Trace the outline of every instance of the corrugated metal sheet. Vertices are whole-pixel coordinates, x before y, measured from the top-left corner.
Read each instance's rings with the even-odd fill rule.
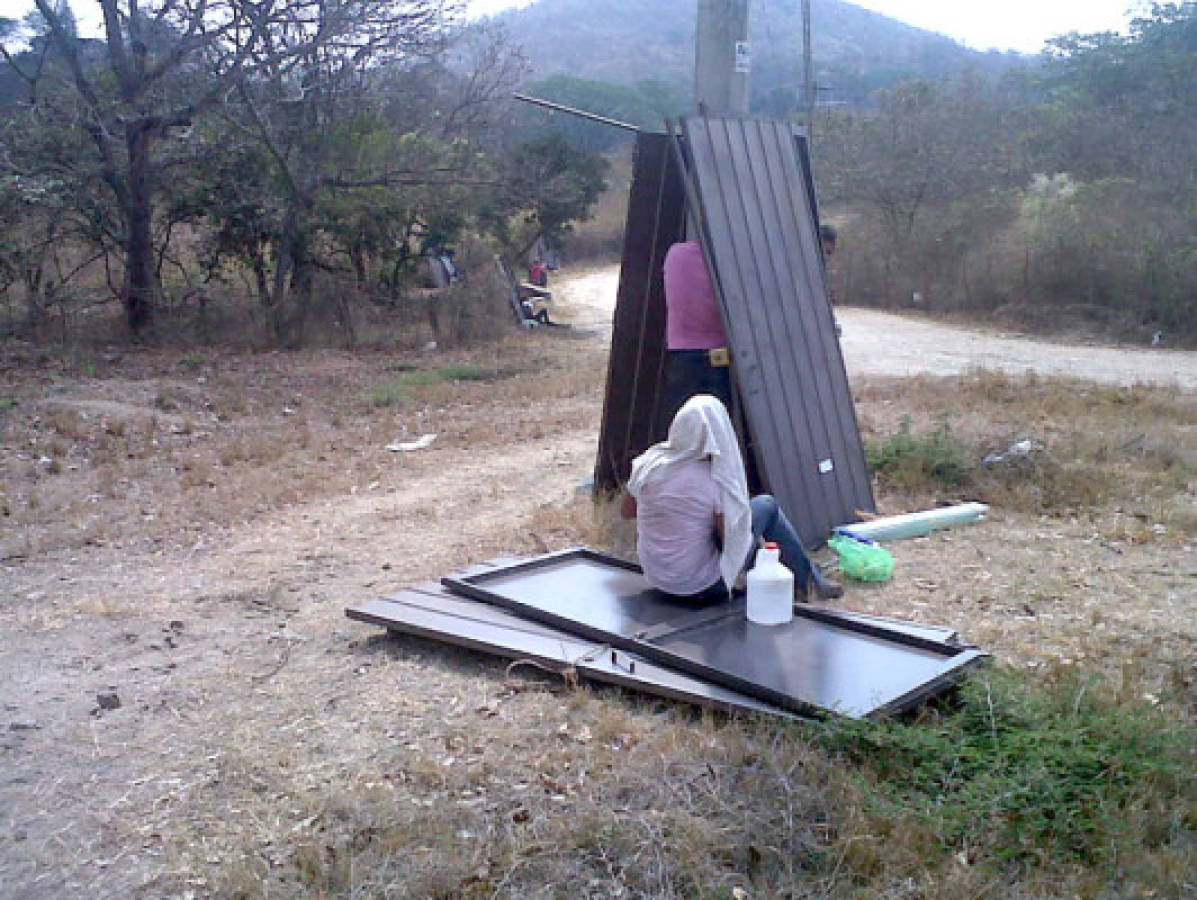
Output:
[[[917,628],[897,627],[882,620],[854,617],[800,604],[791,623],[774,627],[748,623],[743,599],[697,606],[653,590],[635,565],[585,548],[574,548],[471,574],[444,578],[441,583],[452,592],[498,606],[563,631],[631,653],[672,670],[802,714],[817,713],[861,717],[900,712],[947,688],[986,655],[978,650],[941,641]]]
[[[646,659],[517,616],[498,607],[451,594],[437,584],[405,590],[396,595],[360,603],[345,610],[348,618],[385,627],[394,632],[409,634],[528,663],[545,670],[577,674],[585,678],[728,712],[743,711],[793,718],[786,711],[743,694],[673,670]]]
[[[632,459],[664,435],[669,423],[660,423],[665,345],[665,307],[662,268],[665,252],[684,233],[684,188],[667,134],[638,133],[636,140],[632,182],[630,187],[625,234],[595,478],[597,490],[615,491],[627,481]]]
[[[827,292],[808,172],[789,123],[745,119],[694,117],[683,120],[687,167],[701,211],[703,243],[723,310],[738,388],[744,405],[762,478],[810,545],[823,542],[834,526],[857,519],[856,509],[874,510],[874,499],[854,407]]]

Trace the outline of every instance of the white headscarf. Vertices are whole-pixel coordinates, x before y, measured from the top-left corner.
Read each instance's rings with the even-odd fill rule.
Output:
[[[712,477],[721,490],[724,526],[720,566],[721,574],[729,590],[743,567],[752,544],[751,517],[745,471],[737,438],[726,409],[719,398],[701,393],[690,398],[676,414],[670,426],[667,440],[652,446],[634,460],[626,490],[636,498],[645,486],[663,480],[677,463],[710,457]]]

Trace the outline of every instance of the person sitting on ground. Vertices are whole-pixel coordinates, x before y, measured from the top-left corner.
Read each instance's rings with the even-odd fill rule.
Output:
[[[534,299],[521,299],[520,302],[521,309],[525,320],[541,325],[550,326],[558,324],[550,320],[549,313],[547,308],[542,301],[534,302]]]
[[[761,538],[778,543],[782,561],[794,574],[797,599],[805,599],[812,584],[820,599],[842,597],[842,586],[824,576],[809,558],[797,532],[771,495],[759,495],[749,499],[744,467],[736,436],[725,406],[713,395],[697,394],[685,402],[672,421],[666,441],[654,445],[634,460],[621,511],[625,518],[637,518],[637,550],[643,573],[651,585],[665,593],[701,603],[728,599],[737,577],[748,567],[755,544]]]

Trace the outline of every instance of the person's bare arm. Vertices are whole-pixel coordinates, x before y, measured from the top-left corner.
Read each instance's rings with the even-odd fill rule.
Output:
[[[632,519],[637,517],[637,505],[635,497],[625,492],[622,499],[620,513],[623,519]]]

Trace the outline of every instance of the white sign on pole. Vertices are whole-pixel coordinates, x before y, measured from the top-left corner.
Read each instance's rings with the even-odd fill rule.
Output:
[[[748,41],[737,41],[735,47],[735,60],[734,71],[737,73],[747,74],[750,70],[750,46]]]

